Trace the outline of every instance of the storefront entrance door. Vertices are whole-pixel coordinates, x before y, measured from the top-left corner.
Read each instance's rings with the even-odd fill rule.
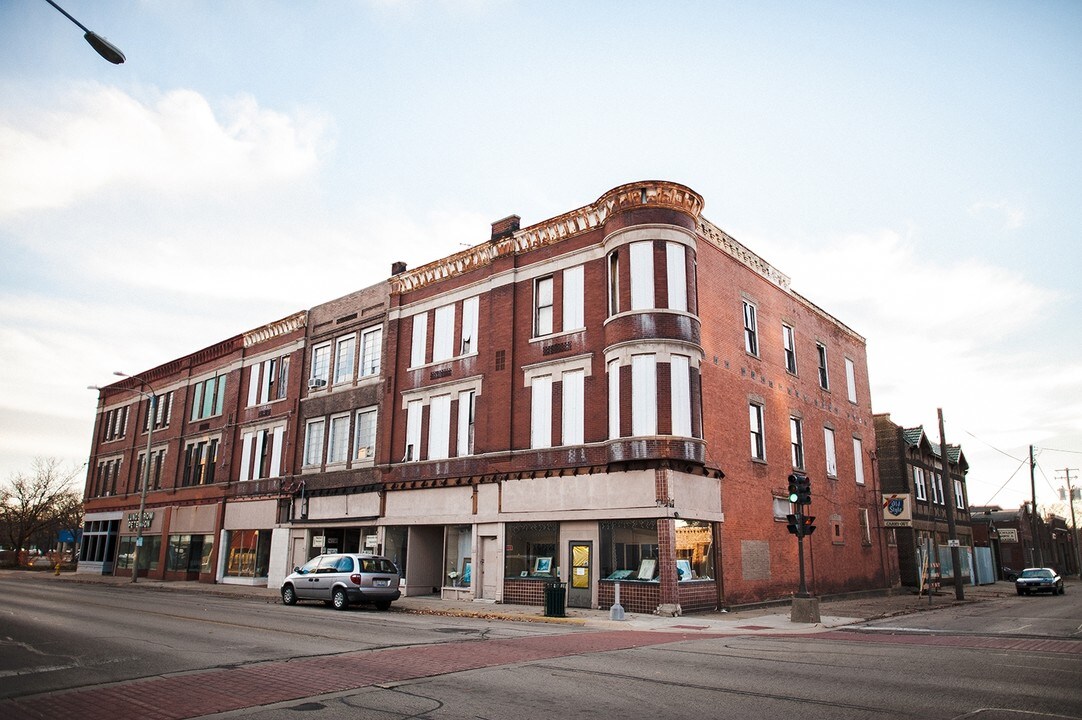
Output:
[[[592,604],[592,584],[591,577],[592,541],[570,541],[569,546],[569,556],[571,563],[568,585],[567,602],[568,607],[590,608]]]

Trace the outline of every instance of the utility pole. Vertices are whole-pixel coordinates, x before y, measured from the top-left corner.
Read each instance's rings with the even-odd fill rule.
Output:
[[[1043,554],[1038,533],[1037,500],[1036,502],[1034,447],[1030,444],[1029,452],[1031,483],[1031,495],[1032,499],[1031,510],[1031,526],[1033,538],[1033,546],[1032,563],[1031,567],[1043,567]]]
[[[1063,471],[1065,477],[1067,488],[1067,499],[1071,512],[1072,527],[1074,544],[1076,559],[1076,567],[1079,577],[1082,578],[1082,551],[1079,546],[1079,536],[1075,513],[1073,490],[1071,484],[1071,474],[1072,470],[1077,473],[1078,469],[1065,468]]]
[[[943,476],[949,487],[946,500],[946,511],[948,530],[948,542],[951,551],[954,585],[957,600],[964,600],[964,588],[961,574],[960,559],[960,551],[955,518],[955,510],[958,499],[955,492],[955,485],[950,475],[948,455],[948,448],[945,438],[943,412],[940,407],[937,411],[938,415],[939,435]]]

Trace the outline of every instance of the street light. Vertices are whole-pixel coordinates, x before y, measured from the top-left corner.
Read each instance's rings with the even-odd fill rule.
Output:
[[[158,396],[152,385],[144,379],[114,370],[114,375],[137,380],[151,390],[148,394],[141,389],[131,388],[117,388],[115,389],[136,393],[147,398],[150,404],[148,415],[147,444],[144,465],[139,509],[136,521],[136,542],[132,556],[132,568],[131,583],[137,582],[140,549],[143,541],[143,520],[150,477],[151,451],[154,424],[157,412]],[[102,387],[91,385],[88,389],[102,390]]]
[[[103,37],[91,31],[83,25],[52,0],[45,0],[51,5],[85,32],[84,37],[87,41],[101,57],[114,64],[121,64],[125,61],[125,57],[122,51]]]

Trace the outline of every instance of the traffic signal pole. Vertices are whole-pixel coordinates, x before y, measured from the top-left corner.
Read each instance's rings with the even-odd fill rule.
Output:
[[[811,596],[807,589],[804,556],[804,537],[809,536],[815,531],[814,516],[805,514],[805,509],[811,502],[810,478],[802,474],[793,473],[789,477],[789,491],[788,500],[794,507],[795,512],[787,516],[789,533],[796,535],[798,544],[799,582],[798,590],[793,599],[791,610],[791,622],[816,623],[821,622],[818,599]]]

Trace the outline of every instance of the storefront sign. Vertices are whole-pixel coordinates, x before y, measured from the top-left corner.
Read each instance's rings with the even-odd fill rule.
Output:
[[[1014,543],[1018,543],[1018,530],[1014,528],[999,528],[998,531],[999,538],[1001,542]]]
[[[374,535],[368,535],[365,539],[365,547],[368,549],[373,549],[377,548],[378,544],[378,536]]]
[[[912,508],[909,493],[898,493],[896,494],[882,495],[883,514],[884,526],[889,527],[912,527]]]
[[[313,536],[312,541],[312,548],[321,548],[325,546],[325,536]]]
[[[134,530],[138,525],[145,529],[150,529],[153,520],[154,514],[153,512],[144,512],[142,515],[142,523],[138,522],[139,513],[129,513],[127,517],[127,526],[129,530]]]

